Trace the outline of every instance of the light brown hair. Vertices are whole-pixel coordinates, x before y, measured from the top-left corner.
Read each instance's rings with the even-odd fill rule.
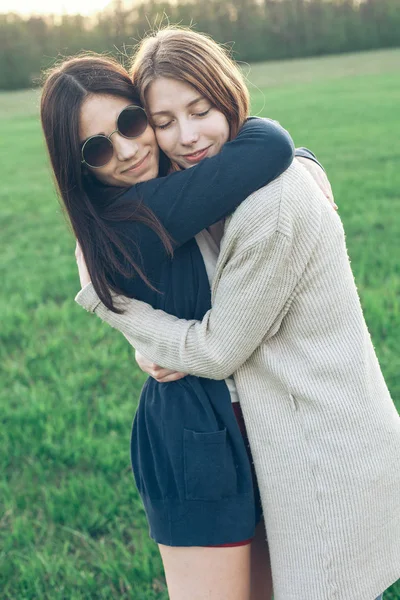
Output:
[[[250,103],[249,94],[240,70],[224,48],[207,36],[189,29],[173,27],[167,27],[143,39],[134,58],[130,73],[144,106],[146,107],[146,93],[151,83],[159,77],[164,77],[179,80],[191,85],[214,106],[225,115],[230,127],[230,139],[234,138],[248,116]]]

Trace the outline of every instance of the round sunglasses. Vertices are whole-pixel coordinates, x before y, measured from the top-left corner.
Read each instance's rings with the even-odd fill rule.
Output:
[[[81,149],[82,159],[82,164],[85,164],[91,168],[99,168],[103,167],[111,161],[114,153],[114,148],[110,137],[117,132],[124,137],[130,139],[136,138],[143,134],[146,129],[148,124],[148,120],[146,112],[142,107],[135,105],[129,105],[123,109],[117,117],[116,128],[109,136],[99,134],[89,137],[83,144]]]

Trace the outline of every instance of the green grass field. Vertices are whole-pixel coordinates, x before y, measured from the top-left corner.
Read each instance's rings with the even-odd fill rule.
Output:
[[[0,598],[6,600],[65,600],[104,599],[165,600],[167,596],[157,547],[149,540],[144,512],[134,486],[129,463],[130,428],[143,377],[135,365],[133,352],[123,337],[73,303],[79,284],[74,257],[74,241],[59,207],[53,187],[37,115],[37,92],[0,93],[1,217],[2,244],[1,264],[1,372],[0,403],[2,419],[0,434]],[[352,264],[372,338],[392,395],[400,409],[400,391],[398,342],[400,338],[400,265],[399,261],[400,209],[400,49],[364,54],[255,65],[250,74],[254,113],[275,117],[290,130],[297,145],[305,145],[315,151],[327,169],[345,227]],[[385,600],[400,599],[400,583],[385,594]]]

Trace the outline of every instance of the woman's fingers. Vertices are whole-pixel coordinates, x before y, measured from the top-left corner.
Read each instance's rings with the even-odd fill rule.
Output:
[[[83,253],[78,241],[76,241],[75,256],[78,268],[79,275],[80,279],[81,287],[84,288],[91,280],[86,264]]]
[[[158,382],[163,383],[169,382],[176,381],[185,377],[186,375],[185,373],[177,372],[169,369],[163,368],[155,364],[153,367],[145,371],[153,378]]]
[[[140,369],[150,375],[153,376],[153,372],[155,372],[155,370],[161,368],[153,362],[148,359],[144,356],[137,350],[135,352],[135,359]]]
[[[175,372],[171,372],[171,374],[161,378],[159,377],[154,378],[160,383],[164,383],[176,381],[181,379],[185,377],[186,375],[185,373]]]
[[[161,383],[176,381],[186,376],[186,374],[178,372],[168,369],[162,367],[156,364],[145,357],[138,351],[136,349],[135,354],[135,359],[140,369],[152,377],[156,380]]]
[[[316,163],[312,160],[308,158],[302,157],[296,157],[299,162],[304,166],[313,178],[335,210],[338,210],[338,207],[335,202],[333,193],[331,185],[327,176],[323,169]]]
[[[76,241],[75,256],[75,257],[77,261],[79,260],[82,255],[82,251],[79,243],[77,239]]]
[[[325,195],[336,211],[338,208],[335,202],[331,185],[327,176],[323,171],[321,171],[320,176],[320,186]],[[318,165],[317,168],[319,168]]]
[[[160,367],[160,366],[154,364],[150,369],[145,371],[146,372],[157,381],[161,383],[176,381],[186,376],[186,374],[172,370]]]
[[[148,373],[149,375],[158,381],[160,381],[176,373],[175,371],[160,367],[161,366],[155,365],[154,366],[154,367],[149,370]]]

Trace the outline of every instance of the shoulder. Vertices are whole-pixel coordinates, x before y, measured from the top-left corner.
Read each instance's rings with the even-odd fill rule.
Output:
[[[319,228],[321,203],[326,201],[319,189],[303,166],[295,161],[279,178],[253,193],[241,204],[227,221],[225,229],[224,245],[232,245],[243,250],[248,246],[261,242],[275,233],[280,233],[294,239],[299,228],[310,232]]]

